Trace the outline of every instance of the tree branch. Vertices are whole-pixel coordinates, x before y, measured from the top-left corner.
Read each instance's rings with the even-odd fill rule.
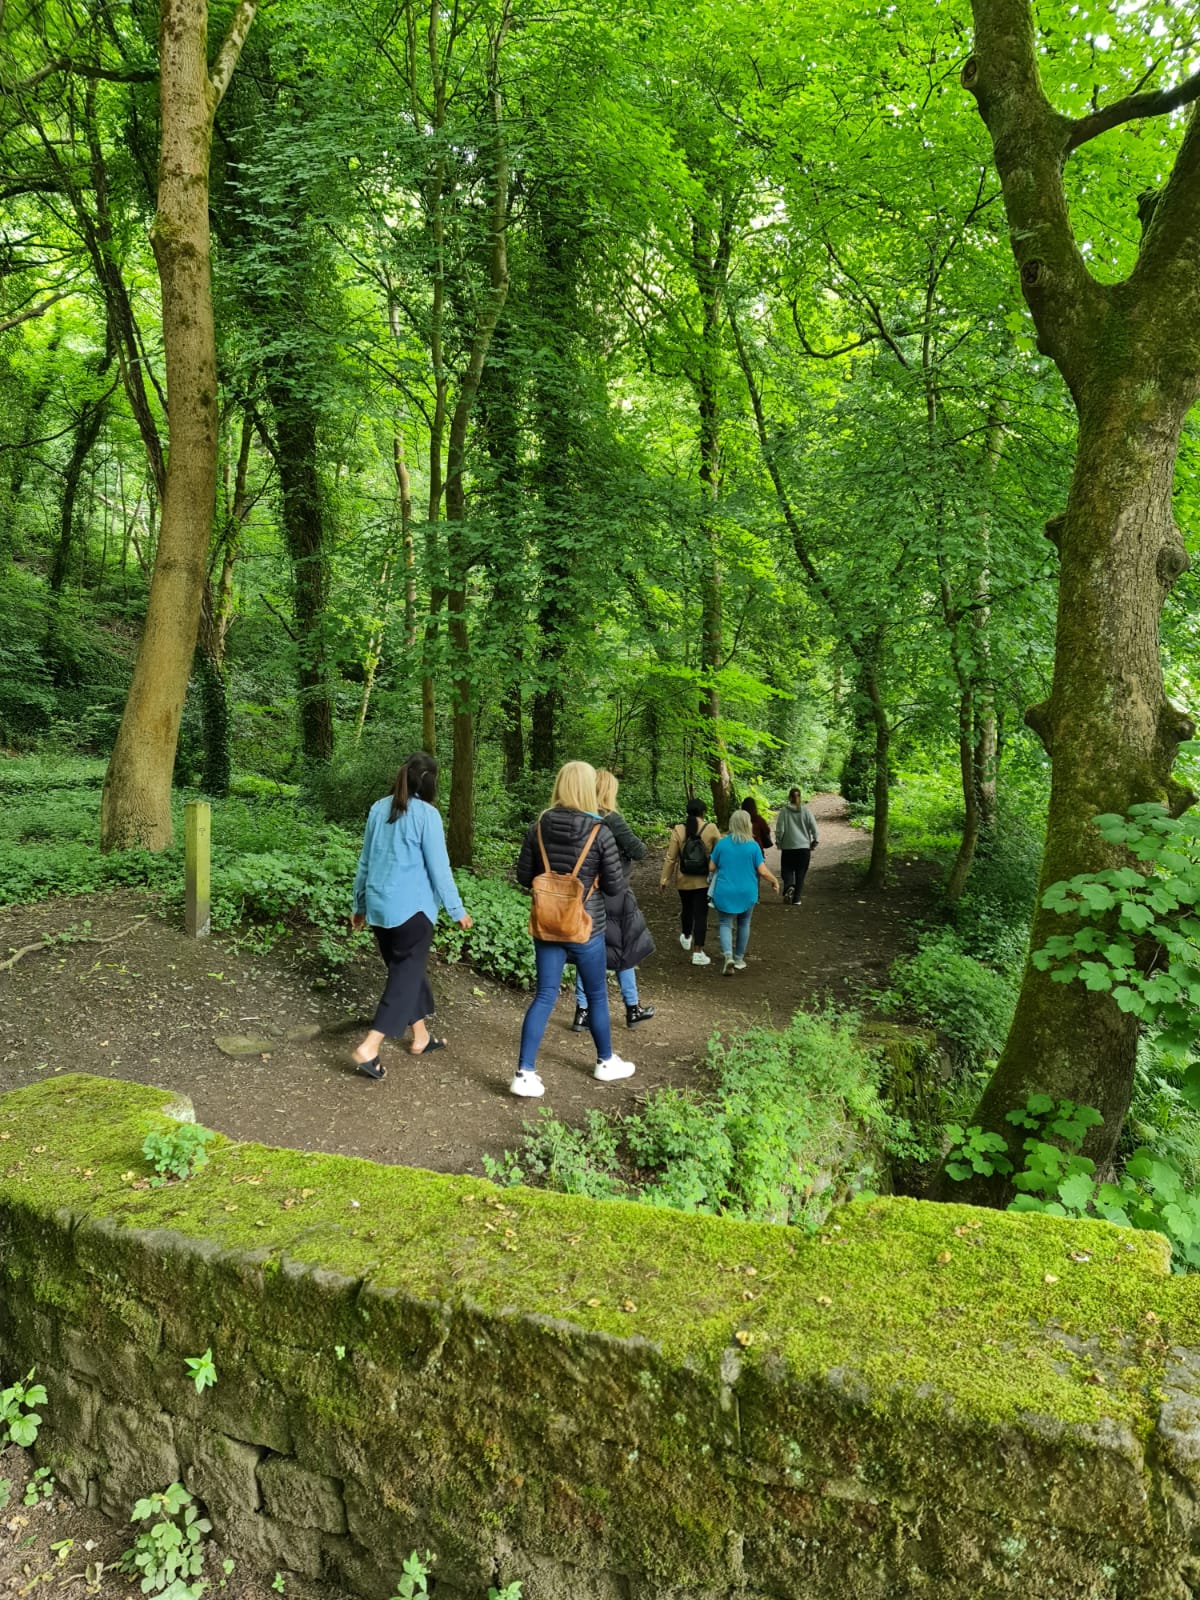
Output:
[[[1171,89],[1132,94],[1075,121],[1068,137],[1066,149],[1068,154],[1090,140],[1111,129],[1130,121],[1169,113],[1200,98],[1200,71]]]
[[[1031,0],[972,0],[976,52],[962,65],[961,82],[973,96],[992,139],[995,164],[1000,177],[1013,252],[1019,270],[1022,289],[1039,334],[1039,347],[1055,361],[1078,401],[1090,352],[1100,339],[1109,304],[1108,292],[1088,273],[1070,222],[1062,171],[1075,122],[1055,110],[1048,101],[1040,78]]]
[[[265,606],[277,619],[290,639],[295,643],[298,639],[298,634],[285,617],[266,595],[262,595],[262,599]]]
[[[213,110],[218,106],[228,87],[245,41],[257,12],[259,0],[239,0],[210,74],[210,81],[215,97]]]
[[[7,332],[21,323],[41,316],[50,310],[53,305],[77,291],[72,289],[67,289],[55,294],[41,304],[26,310],[0,323],[0,334]]]
[[[120,83],[145,83],[157,81],[159,68],[110,68],[97,63],[78,61],[65,57],[59,57],[45,64],[34,73],[12,84],[0,82],[0,94],[16,95],[32,89],[56,72],[64,72],[78,76]]]

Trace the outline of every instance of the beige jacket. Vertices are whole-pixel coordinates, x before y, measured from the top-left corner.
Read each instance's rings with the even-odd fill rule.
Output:
[[[672,828],[660,880],[660,887],[665,887],[672,883],[678,890],[690,890],[706,888],[708,884],[708,876],[682,874],[679,870],[679,859],[686,832],[686,824],[679,824]],[[719,830],[713,822],[705,822],[699,835],[710,855],[720,836]]]

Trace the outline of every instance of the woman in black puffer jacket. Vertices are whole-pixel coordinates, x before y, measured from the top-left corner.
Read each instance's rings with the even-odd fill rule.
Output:
[[[596,773],[597,797],[603,821],[613,834],[621,858],[625,884],[623,892],[619,897],[606,897],[606,956],[608,969],[616,972],[626,1011],[626,1025],[631,1028],[654,1017],[656,1008],[640,1004],[635,968],[655,951],[655,944],[629,882],[633,862],[644,857],[647,850],[645,842],[635,834],[616,807],[618,780],[612,772],[602,768]],[[577,970],[575,995],[576,1007],[571,1031],[583,1031],[588,1025],[588,1004],[581,977]]]
[[[578,869],[586,895],[585,907],[592,920],[592,932],[586,943],[554,942],[534,938],[537,986],[523,1023],[518,1069],[509,1087],[514,1095],[539,1098],[546,1090],[536,1068],[537,1053],[560,987],[566,961],[574,960],[588,1000],[588,1025],[598,1052],[594,1075],[599,1081],[614,1081],[632,1076],[636,1067],[613,1053],[606,986],[605,897],[622,895],[626,884],[614,836],[599,820],[595,770],[585,762],[567,762],[558,772],[549,809],[526,831],[516,869],[517,882],[528,889],[536,876],[545,871],[570,874],[593,829],[598,830]],[[547,858],[544,862],[538,837],[539,827]]]

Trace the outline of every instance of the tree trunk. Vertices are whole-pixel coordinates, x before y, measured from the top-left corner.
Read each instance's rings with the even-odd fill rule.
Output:
[[[973,774],[980,828],[988,832],[994,831],[998,818],[998,729],[993,686],[989,678],[981,684],[981,695],[977,710],[976,733],[973,751]]]
[[[864,687],[870,704],[875,733],[873,776],[873,806],[872,845],[866,881],[868,887],[882,890],[885,885],[888,861],[890,814],[890,744],[891,730],[876,667],[873,662],[866,667],[863,675]]]
[[[323,764],[331,760],[334,748],[333,703],[325,645],[325,615],[330,589],[330,561],[324,498],[318,466],[318,414],[289,376],[277,369],[269,376],[267,386],[274,414],[283,528],[293,572],[293,608],[297,654],[298,708],[302,750],[306,761]]]
[[[227,674],[225,663],[226,642],[234,611],[233,573],[239,550],[241,532],[251,504],[247,484],[253,425],[249,414],[244,413],[232,495],[228,488],[229,462],[225,463],[226,515],[213,558],[221,563],[215,586],[210,576],[203,590],[195,668],[201,691],[202,734],[204,749],[202,781],[204,791],[219,798],[229,794],[232,778]]]
[[[200,686],[204,753],[201,780],[203,791],[215,797],[228,796],[231,784],[230,725],[227,682],[223,662],[215,658],[204,642],[206,627],[202,621],[196,657],[196,670]]]
[[[1054,678],[1050,699],[1025,714],[1052,758],[1052,786],[1040,889],[1075,875],[1130,864],[1126,851],[1105,844],[1091,820],[1100,813],[1123,813],[1138,802],[1161,802],[1177,815],[1196,798],[1170,775],[1179,743],[1193,734],[1193,720],[1165,699],[1159,652],[1159,616],[1166,595],[1188,562],[1172,517],[1171,496],[1180,430],[1200,388],[1200,269],[1196,219],[1200,205],[1200,127],[1193,109],[1167,186],[1141,208],[1145,230],[1135,267],[1124,282],[1102,285],[1090,273],[1071,228],[1062,171],[1071,152],[1090,139],[1137,117],[1172,109],[1200,92],[1200,77],[1189,80],[1185,93],[1130,95],[1072,120],[1050,106],[1039,78],[1035,22],[1029,0],[973,0],[977,50],[961,70],[992,136],[1014,255],[1042,350],[1055,359],[1080,414],[1077,456],[1066,513],[1046,526],[1061,556]],[[1059,984],[1027,962],[1011,1033],[976,1114],[981,1124],[1017,1142],[1004,1116],[1033,1090],[1095,1106],[1105,1120],[1086,1137],[1083,1151],[1102,1169],[1112,1159],[1132,1090],[1138,1026],[1105,992],[1092,992],[1079,982]],[[1031,941],[1037,949],[1064,921],[1041,907],[1041,892]],[[1003,1184],[971,1184],[972,1198],[999,1198]]]
[[[448,630],[454,665],[454,701],[452,727],[452,769],[447,847],[452,866],[469,866],[473,857],[474,821],[474,693],[467,612],[467,584],[470,561],[465,525],[466,516],[465,473],[467,435],[485,364],[508,292],[507,231],[509,188],[509,170],[498,65],[509,18],[507,0],[499,27],[490,41],[489,84],[491,105],[492,169],[491,238],[489,252],[489,289],[479,306],[467,362],[449,430],[445,497],[446,511],[448,590]]]
[[[256,0],[240,0],[211,75],[206,64],[207,14],[206,0],[162,0],[160,35],[161,145],[157,210],[151,237],[162,288],[162,318],[169,414],[169,450],[162,515],[145,622],[126,705],[104,782],[101,807],[101,849],[141,847],[159,851],[172,843],[171,780],[180,723],[197,633],[215,499],[218,449],[217,381],[209,254],[208,179],[213,117],[254,16]]]
[[[980,528],[980,563],[976,579],[973,616],[975,673],[973,772],[972,786],[976,798],[979,828],[985,832],[994,830],[998,816],[998,731],[990,633],[991,615],[991,505],[985,505]],[[1003,408],[997,402],[989,408],[985,470],[989,490],[994,481],[1004,443]]]
[[[1186,565],[1186,554],[1172,515],[1171,496],[1181,413],[1166,397],[1151,405],[1142,386],[1125,383],[1112,387],[1095,412],[1081,416],[1076,466],[1060,540],[1061,563],[1054,680],[1050,699],[1026,713],[1052,757],[1053,773],[1046,846],[1032,935],[1033,950],[1065,926],[1061,917],[1040,907],[1045,888],[1075,875],[1129,864],[1124,850],[1105,843],[1090,819],[1105,813],[1123,813],[1138,802],[1160,800],[1177,812],[1193,798],[1169,777],[1177,745],[1193,733],[1192,720],[1165,699],[1159,655],[1159,612],[1167,590]],[[1035,1091],[1093,1106],[1104,1115],[1103,1127],[1090,1130],[1085,1152],[1102,1167],[1111,1160],[1132,1092],[1138,1025],[1104,994],[1092,993],[1080,983],[1061,984],[1027,963],[1011,1032],[974,1118],[985,1127],[1006,1133],[1018,1154],[1021,1140],[1003,1118]],[[970,1185],[975,1198],[995,1197],[996,1184]],[[943,1192],[967,1199],[963,1185],[944,1185]]]
[[[102,426],[108,395],[85,403],[76,422],[71,452],[64,474],[59,517],[59,537],[48,576],[48,585],[51,593],[58,595],[65,582],[74,541],[75,506],[80,481],[87,458],[95,444]]]
[[[947,884],[946,895],[949,902],[954,905],[962,896],[974,858],[980,831],[980,810],[976,785],[974,700],[971,683],[961,677],[958,710],[958,743],[960,776],[964,807],[964,818],[960,844]]]
[[[694,217],[692,225],[692,270],[702,309],[702,331],[697,368],[693,376],[698,408],[699,475],[701,482],[700,534],[701,552],[701,661],[702,686],[698,709],[708,742],[705,757],[716,822],[724,830],[734,805],[733,784],[722,731],[717,674],[723,664],[722,582],[716,514],[720,496],[721,462],[720,370],[722,357],[720,319],[729,267],[736,200],[726,193],[719,223],[714,229]]]
[[[31,450],[18,448],[11,451],[11,466],[5,485],[6,492],[0,502],[0,556],[17,554],[16,529],[19,507],[27,470],[33,459]],[[22,434],[25,439],[33,439],[37,434],[42,414],[56,386],[58,375],[53,359],[61,342],[61,335],[56,328],[48,340],[43,358],[44,364],[43,372],[32,392],[23,423]]]

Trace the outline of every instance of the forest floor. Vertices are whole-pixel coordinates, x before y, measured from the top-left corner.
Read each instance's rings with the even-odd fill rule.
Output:
[[[192,941],[150,895],[128,890],[0,909],[0,961],[50,935],[68,936],[0,971],[0,1091],[61,1071],[84,1071],[168,1087],[191,1097],[199,1122],[237,1138],[456,1172],[480,1171],[481,1156],[515,1148],[538,1103],[568,1122],[579,1122],[590,1108],[630,1108],[656,1086],[702,1083],[705,1046],[712,1033],[786,1021],[796,1007],[825,997],[852,1002],[883,983],[890,962],[912,939],[911,921],[933,911],[936,871],[928,862],[897,860],[886,892],[867,892],[860,873],[870,836],[848,824],[841,798],[822,794],[811,802],[822,829],[801,907],[785,907],[767,889],[753,919],[747,971],[722,978],[713,916],[707,942],[713,965],[696,969],[679,946],[676,892],[657,893],[662,854],[654,852],[635,868],[633,883],[659,949],[638,972],[642,1003],[657,1008],[654,1019],[627,1031],[620,998],[612,987],[613,1048],[638,1064],[635,1078],[613,1085],[595,1083],[590,1035],[570,1032],[574,998],[565,989],[548,1026],[538,1065],[548,1091],[542,1102],[519,1101],[507,1093],[528,996],[460,966],[435,963],[430,974],[439,1006],[435,1030],[449,1046],[426,1061],[410,1058],[400,1043],[385,1045],[386,1080],[375,1084],[353,1072],[348,1056],[377,1000],[383,970],[369,947],[332,981],[314,980],[305,951],[280,944],[267,955],[252,953],[227,936]],[[767,860],[778,874],[778,851]]]

